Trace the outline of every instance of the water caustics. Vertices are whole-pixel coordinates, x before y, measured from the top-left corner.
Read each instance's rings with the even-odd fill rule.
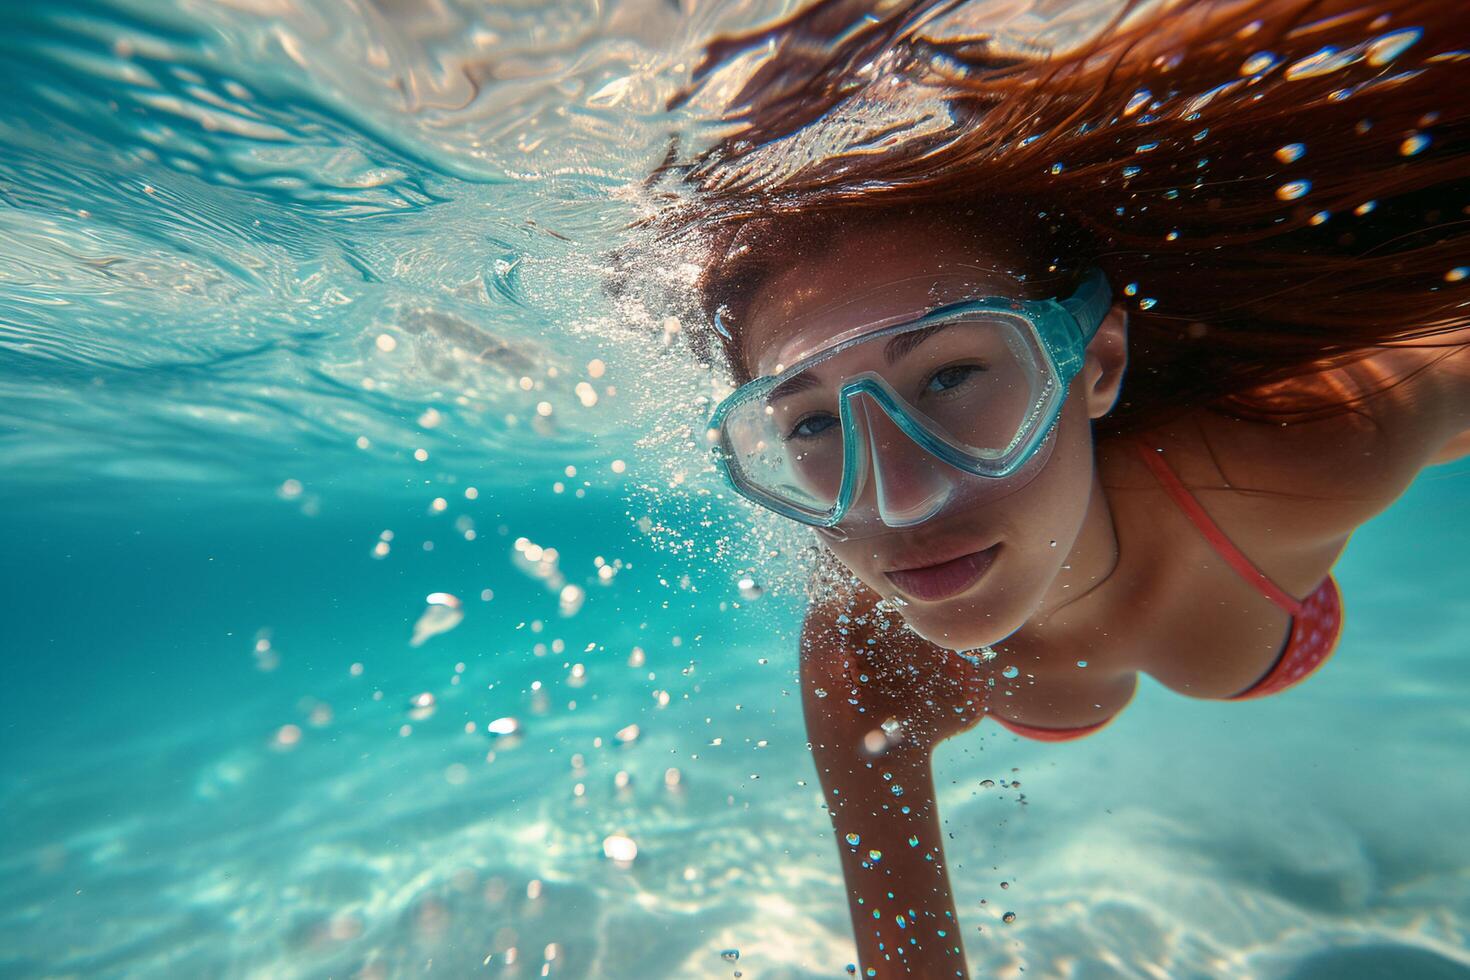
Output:
[[[686,10],[662,1],[599,5],[318,5],[284,2],[259,5],[130,4],[21,7],[9,12],[0,57],[0,397],[6,457],[16,479],[95,474],[199,482],[252,478],[264,461],[285,462],[302,447],[364,468],[424,449],[443,465],[512,455],[524,468],[576,460],[594,438],[628,424],[615,385],[647,369],[646,358],[601,295],[605,253],[633,211],[619,196],[640,182],[666,153],[670,119],[662,107],[683,82],[702,37],[781,12],[755,3]],[[615,368],[600,384],[585,366],[601,356]]]

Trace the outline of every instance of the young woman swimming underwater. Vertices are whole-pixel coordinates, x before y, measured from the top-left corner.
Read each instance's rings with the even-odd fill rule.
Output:
[[[709,423],[717,464],[742,496],[810,528],[843,569],[815,591],[802,636],[800,670],[811,746],[840,845],[862,976],[967,976],[947,873],[930,764],[934,746],[987,718],[1024,737],[1058,742],[1089,736],[1120,715],[1143,672],[1188,697],[1227,700],[1277,695],[1324,666],[1342,629],[1342,602],[1330,571],[1356,528],[1394,501],[1423,468],[1470,453],[1470,112],[1470,22],[1458,3],[1405,0],[1233,0],[1125,7],[1084,45],[1051,55],[966,26],[975,4],[821,2],[772,29],[711,44],[701,78],[741,63],[749,73],[729,102],[738,133],[659,174],[687,193],[651,223],[662,240],[701,248],[699,353],[728,367],[736,386]]]

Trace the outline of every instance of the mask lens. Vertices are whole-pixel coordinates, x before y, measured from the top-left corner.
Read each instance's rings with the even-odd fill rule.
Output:
[[[867,459],[846,460],[840,406],[842,387],[856,377],[877,377],[897,400],[895,408],[917,431],[906,435],[895,427],[887,438],[875,439],[870,432],[855,440],[860,453],[899,455],[914,453],[913,436],[944,444],[983,470],[987,461],[1001,461],[1024,438],[1047,393],[1045,363],[1026,321],[1016,316],[986,311],[899,331],[883,331],[867,339],[812,358],[784,373],[771,387],[736,404],[723,419],[722,436],[732,475],[749,491],[817,518],[831,514],[838,504],[846,465],[855,466],[851,503],[856,505],[869,477]],[[950,471],[954,467],[933,458],[930,462]],[[905,439],[902,453],[892,439]]]
[[[908,415],[931,435],[978,461],[1003,457],[1026,434],[1027,424],[1040,406],[1042,387],[1037,352],[1025,327],[1013,318],[987,315],[949,321],[897,336],[884,358],[893,357],[880,374],[903,401]]]
[[[735,407],[724,419],[723,436],[731,471],[737,481],[760,494],[818,517],[828,514],[836,507],[844,468],[844,446],[835,393],[823,401],[820,392],[808,388],[801,393],[753,398]]]

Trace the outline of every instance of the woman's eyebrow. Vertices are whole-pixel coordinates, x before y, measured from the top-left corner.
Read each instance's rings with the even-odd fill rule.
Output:
[[[892,364],[940,332],[953,326],[954,322],[947,322],[899,334],[888,341],[883,352],[886,363]]]
[[[768,403],[773,402],[819,385],[818,381],[810,370],[805,370],[779,383],[766,396]]]

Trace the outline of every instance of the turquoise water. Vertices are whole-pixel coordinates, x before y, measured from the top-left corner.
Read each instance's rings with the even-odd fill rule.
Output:
[[[674,6],[303,8],[275,5],[78,4],[10,10],[0,51],[0,578],[4,585],[0,832],[0,975],[20,977],[807,977],[843,976],[852,946],[833,839],[804,742],[795,674],[803,543],[721,495],[690,439],[709,380],[679,354],[663,312],[615,304],[599,288],[606,250],[638,208],[630,188],[662,157],[671,124],[698,131],[697,106],[671,121],[658,108],[711,32],[777,16],[780,5]],[[1470,782],[1470,594],[1464,569],[1470,464],[1431,468],[1391,510],[1359,531],[1337,569],[1348,617],[1338,654],[1309,684],[1254,704],[1184,700],[1147,681],[1126,716],[1097,736],[1068,746],[1030,744],[987,725],[941,747],[936,764],[957,901],[975,976],[1356,978],[1469,976]]]
[[[4,858],[0,870],[0,971],[9,976],[301,976],[538,975],[551,943],[558,976],[635,977],[730,976],[720,951],[738,947],[746,977],[837,977],[851,953],[835,853],[804,743],[793,673],[797,601],[774,593],[735,609],[739,591],[723,569],[644,545],[614,486],[562,507],[536,497],[469,508],[488,532],[471,543],[415,503],[353,498],[310,518],[285,500],[229,501],[201,493],[142,500],[99,485],[87,508],[10,495],[5,517]],[[1125,717],[1096,738],[1062,748],[1025,742],[986,726],[941,748],[937,764],[956,890],[977,975],[1240,977],[1462,976],[1467,915],[1464,766],[1470,685],[1464,654],[1470,607],[1453,589],[1468,534],[1443,520],[1470,481],[1470,467],[1431,469],[1391,512],[1359,531],[1338,572],[1349,606],[1345,638],[1329,669],[1287,696],[1234,706],[1186,700],[1147,683]],[[563,544],[562,567],[590,571],[597,552],[629,565],[565,619],[556,595],[512,566],[513,537],[526,530]],[[467,597],[463,623],[414,650],[407,643],[425,594],[442,589]],[[609,834],[635,839],[638,859],[621,869],[602,853]],[[1344,969],[1331,955],[1387,956],[1391,972]],[[504,715],[522,722],[517,746],[485,731]],[[396,530],[389,558],[369,555],[385,524]],[[263,671],[255,647],[262,628],[279,665]],[[438,707],[415,721],[412,699],[430,691]],[[277,744],[282,725],[301,729],[293,748]],[[585,685],[574,688],[567,662],[585,664]],[[520,975],[502,969],[508,948],[518,948]],[[635,743],[616,741],[627,724],[641,727]],[[1022,782],[983,790],[981,779]]]

